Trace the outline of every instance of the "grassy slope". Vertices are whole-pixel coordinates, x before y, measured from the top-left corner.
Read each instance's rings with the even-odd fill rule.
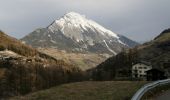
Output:
[[[0,48],[1,50],[6,49],[12,50],[13,51],[21,55],[26,56],[34,56],[38,54],[38,52],[34,49],[28,46],[23,44],[18,40],[7,35],[1,31],[0,32]]]
[[[156,39],[156,41],[160,41],[161,42],[170,40],[170,33],[165,33],[167,34],[164,34]]]
[[[166,41],[170,40],[170,29],[167,29],[163,31],[160,35],[155,38],[155,40],[160,41]]]
[[[162,62],[160,61],[169,61],[170,59],[170,54],[169,56],[170,52],[170,48],[168,44],[170,43],[170,33],[165,33],[163,34],[163,33],[161,34],[152,41],[141,46],[140,45],[139,49],[140,57],[146,59],[146,58],[151,62],[152,62],[153,65],[158,67],[160,66],[156,66],[160,63]],[[140,47],[141,47],[143,48],[141,49]]]
[[[152,47],[155,43],[155,45],[166,42],[170,41],[170,32],[168,33],[164,33],[163,35],[163,33],[158,36],[153,40],[142,45],[137,48],[139,49],[144,49],[150,47]]]
[[[18,97],[10,99],[12,100],[129,100],[136,91],[147,82],[139,82],[121,81],[106,81],[104,82],[80,82],[76,83],[66,84],[56,87],[46,90],[37,92],[27,95],[23,97]]]
[[[37,50],[39,50],[39,51],[51,56],[57,59],[61,59],[74,65],[79,67],[79,68],[83,70],[87,70],[87,69],[96,67],[97,65],[107,59],[107,57],[98,54],[90,53],[83,54],[81,53],[73,53],[64,51],[56,50],[58,49],[46,48],[42,48]]]
[[[170,84],[164,84],[166,85],[161,85],[154,88],[146,92],[143,96],[141,100],[147,100],[145,99],[150,100],[155,100],[157,96],[158,97],[162,95],[168,91],[170,90]]]

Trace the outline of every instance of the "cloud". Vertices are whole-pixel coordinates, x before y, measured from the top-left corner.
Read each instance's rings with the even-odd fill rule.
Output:
[[[169,14],[170,5],[169,7],[170,1],[168,0],[112,0],[0,0],[0,29],[5,30],[8,34],[17,38],[21,38],[35,29],[41,27],[46,27],[54,20],[61,17],[64,14],[71,11],[74,11],[87,16],[87,18],[94,20],[100,24],[101,24],[107,28],[111,29],[113,32],[121,34],[126,36],[134,40],[141,41],[149,40],[159,34],[159,32],[165,29],[170,27],[169,19],[170,17],[170,12]]]

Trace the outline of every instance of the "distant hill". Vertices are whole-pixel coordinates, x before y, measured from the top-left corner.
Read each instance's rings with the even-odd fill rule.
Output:
[[[70,82],[79,81],[83,80],[83,72],[78,68],[72,65],[72,64],[61,59],[59,60],[55,59],[55,58],[40,52],[33,48],[24,44],[20,41],[7,35],[3,32],[1,30],[0,35],[0,91],[1,91],[0,95],[0,99],[10,97],[8,96],[22,95],[31,92],[39,90],[48,88],[64,83]]]
[[[169,29],[162,32],[162,33],[153,40],[149,42],[143,44],[134,48],[130,49],[120,53],[119,54],[108,59],[104,62],[100,64],[96,68],[92,69],[92,71],[94,79],[99,80],[110,80],[120,76],[127,77],[131,76],[131,70],[132,64],[136,63],[139,61],[144,61],[151,62],[151,63],[155,69],[156,68],[164,70],[168,73],[170,73],[170,33]]]
[[[170,33],[169,29],[168,29],[164,31],[158,36],[153,40],[147,43],[145,43],[137,48],[139,53],[139,59],[147,60],[151,62],[153,66],[158,67],[164,67],[160,64],[163,64],[167,62],[168,64],[170,61]]]
[[[89,53],[81,53],[67,52],[64,50],[60,50],[52,48],[38,48],[38,52],[39,51],[46,54],[59,60],[63,60],[74,65],[74,66],[79,68],[84,71],[95,67],[99,64],[104,61],[109,57],[111,56],[107,54],[103,54]]]
[[[166,34],[164,37],[169,34],[166,33],[170,33],[170,28],[168,29],[167,29],[163,31],[162,32],[160,35],[155,38],[156,39],[162,37],[163,37],[164,34]],[[168,39],[170,36],[167,36]]]

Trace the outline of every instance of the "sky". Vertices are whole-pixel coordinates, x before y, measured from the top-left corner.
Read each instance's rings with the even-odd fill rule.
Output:
[[[139,42],[148,41],[152,39],[158,35],[162,31],[165,29],[170,28],[170,0],[0,0],[0,30],[4,31],[9,35],[19,39],[23,37],[38,28],[46,27],[50,24],[55,20],[61,17],[65,14],[72,11],[85,15],[89,19],[93,20],[100,24],[106,28],[114,32],[125,36],[131,39]]]

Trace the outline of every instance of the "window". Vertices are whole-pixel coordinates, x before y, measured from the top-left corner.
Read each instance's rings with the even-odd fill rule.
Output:
[[[134,65],[133,69],[137,69],[136,65],[135,67]]]
[[[142,73],[142,71],[139,71],[139,73]]]
[[[146,71],[143,72],[146,74]]]

